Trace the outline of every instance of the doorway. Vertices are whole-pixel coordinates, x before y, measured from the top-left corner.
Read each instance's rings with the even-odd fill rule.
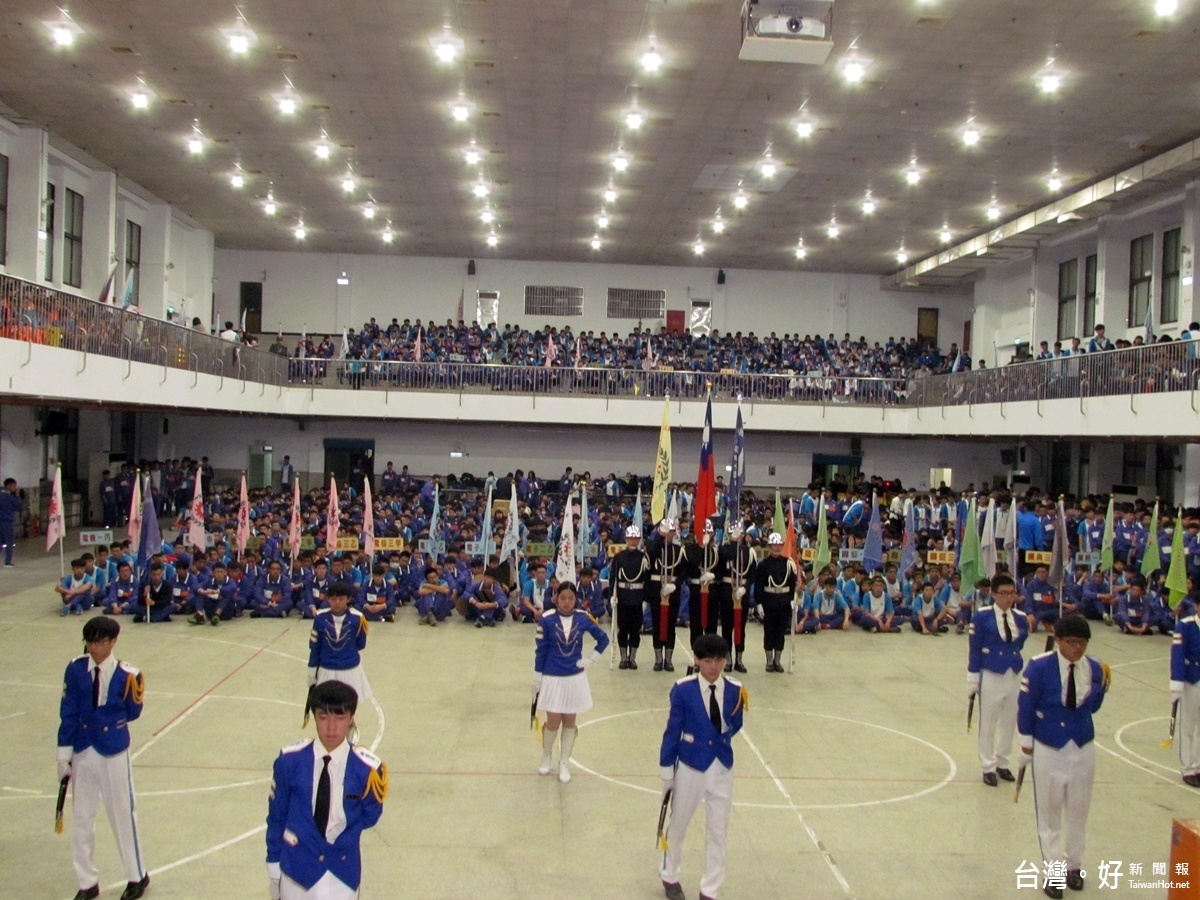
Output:
[[[246,331],[252,334],[262,334],[262,309],[263,287],[262,282],[240,282],[240,315]]]
[[[939,308],[918,308],[917,335],[918,343],[938,347],[938,330]]]
[[[324,462],[323,477],[333,474],[339,485],[348,485],[355,491],[361,495],[366,480],[369,478],[374,492],[373,463],[375,444],[374,440],[348,439],[324,439]]]
[[[812,461],[812,481],[823,484],[826,489],[843,492],[854,484],[861,469],[861,456],[850,455],[814,454]]]

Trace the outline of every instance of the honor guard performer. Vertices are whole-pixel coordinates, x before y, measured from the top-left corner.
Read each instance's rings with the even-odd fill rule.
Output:
[[[348,684],[355,689],[356,697],[368,698],[373,695],[361,664],[361,651],[365,649],[369,627],[362,612],[349,606],[352,587],[344,583],[336,583],[330,586],[328,598],[329,606],[317,611],[310,636],[310,653],[308,665],[308,682],[310,686],[333,680]]]
[[[756,572],[755,597],[756,603],[763,608],[764,648],[766,655],[766,671],[782,673],[785,669],[780,660],[793,616],[793,600],[796,593],[798,574],[797,566],[792,560],[782,556],[783,536],[777,533],[771,533],[768,538],[768,556],[757,564]]]
[[[732,650],[732,660],[727,657],[725,671],[735,670],[741,674],[747,671],[742,659],[745,647],[745,626],[751,602],[746,596],[754,584],[756,560],[754,552],[745,542],[744,528],[740,522],[735,522],[729,529],[730,542],[721,545],[722,574],[715,585],[719,610],[721,633]]]
[[[621,654],[620,669],[637,669],[636,657],[640,642],[644,605],[650,597],[649,591],[651,570],[649,559],[641,547],[641,528],[637,525],[631,525],[625,529],[626,547],[613,557],[609,576],[614,602],[614,614],[617,620],[617,641]]]
[[[314,687],[310,701],[315,712],[318,740],[301,740],[284,748],[275,761],[265,829],[270,900],[350,900],[359,896],[362,868],[360,846],[361,833],[379,822],[388,788],[387,768],[378,757],[348,740],[359,698],[351,685],[329,680]]]
[[[75,900],[92,900],[100,895],[99,874],[94,861],[95,821],[101,802],[112,826],[128,883],[121,900],[134,900],[143,896],[150,882],[139,843],[131,768],[128,751],[130,740],[128,723],[140,717],[143,708],[144,678],[137,669],[112,655],[121,628],[116,620],[101,615],[88,621],[82,629],[87,653],[72,660],[66,668],[60,710],[57,757],[59,780],[69,778],[73,789],[72,853],[78,889]]]
[[[724,573],[724,564],[714,540],[714,528],[711,520],[705,520],[702,534],[697,536],[697,540],[683,545],[684,568],[689,585],[689,620],[691,643],[702,633],[716,633],[719,620],[719,611],[715,587],[717,581]]]
[[[999,779],[1010,782],[1015,780],[1009,766],[1017,715],[1017,706],[1023,663],[1021,652],[1028,635],[1027,617],[1015,613],[1013,607],[1020,594],[1012,577],[1002,574],[994,577],[990,585],[995,605],[978,610],[972,617],[969,628],[969,653],[967,671],[969,697],[978,697],[979,709],[978,753],[984,784],[997,787]]]
[[[586,613],[576,609],[577,594],[572,582],[564,582],[557,587],[553,610],[545,611],[537,624],[533,682],[533,692],[537,711],[547,713],[547,719],[542,735],[543,754],[538,774],[550,775],[554,742],[561,728],[559,763],[559,780],[565,784],[571,779],[568,763],[577,733],[576,716],[592,708],[592,699],[585,669],[603,654],[610,642],[607,633]],[[586,632],[592,635],[596,645],[587,657],[583,657],[583,637]]]
[[[722,675],[729,652],[728,645],[720,635],[700,635],[691,649],[699,672],[676,681],[669,694],[669,714],[660,749],[660,763],[664,797],[670,792],[671,818],[665,834],[666,844],[660,876],[668,900],[683,900],[685,895],[679,882],[685,836],[691,819],[702,799],[706,807],[705,850],[705,871],[700,882],[700,900],[716,900],[725,874],[726,840],[732,803],[733,761],[732,739],[741,728],[749,694],[739,683]]]
[[[1083,889],[1082,863],[1085,846],[1085,833],[1094,780],[1095,754],[1093,715],[1101,706],[1112,677],[1108,666],[1085,654],[1090,635],[1088,621],[1076,613],[1059,618],[1054,627],[1057,649],[1035,656],[1025,667],[1018,703],[1018,728],[1022,750],[1021,767],[1032,764],[1036,817],[1041,856],[1048,866],[1062,871],[1065,877],[1047,877],[1043,893],[1054,898],[1063,898],[1063,883],[1074,891]]]
[[[1179,616],[1173,637],[1169,685],[1172,701],[1176,703],[1176,731],[1183,782],[1193,787],[1200,787],[1200,628],[1194,607]],[[1186,599],[1180,603],[1189,603]]]
[[[652,589],[650,598],[655,658],[654,671],[674,671],[672,658],[675,645],[680,600],[677,581],[683,574],[682,550],[674,541],[677,531],[676,523],[671,518],[664,518],[659,524],[654,538],[648,542],[647,555],[650,561]]]

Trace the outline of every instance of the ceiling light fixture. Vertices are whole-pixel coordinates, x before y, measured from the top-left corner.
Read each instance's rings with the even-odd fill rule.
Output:
[[[130,91],[130,100],[131,104],[135,110],[145,110],[149,107],[154,96],[154,92],[152,91],[143,83]]]
[[[53,21],[47,21],[43,23],[49,32],[54,44],[59,47],[69,47],[73,45],[76,39],[83,34],[82,28],[64,13],[64,19]]]
[[[628,169],[630,162],[630,157],[623,151],[618,151],[611,156],[611,163],[614,169],[619,172],[623,172]]]
[[[590,245],[592,249],[597,251],[601,249],[602,243],[598,235],[593,235],[590,242]]]
[[[986,215],[989,221],[995,221],[999,219],[1002,212],[994,200],[986,209]]]
[[[831,220],[830,224],[826,227],[826,233],[830,239],[837,239],[840,234],[840,229],[835,220]]]
[[[715,233],[720,234],[724,232],[725,228],[725,223],[719,212],[718,212],[711,224],[712,229]]]
[[[909,258],[908,252],[902,247],[896,253],[896,259],[898,263],[902,265],[906,264]]]
[[[485,224],[489,224],[493,222],[495,218],[495,214],[491,208],[485,208],[480,214],[481,219]]]
[[[979,130],[973,127],[969,127],[963,131],[961,136],[963,144],[969,147],[978,145],[981,138],[981,134]]]
[[[239,19],[232,27],[220,29],[220,33],[226,40],[230,51],[236,55],[245,55],[257,41],[257,36],[249,27],[244,19]]]
[[[778,170],[778,166],[771,156],[768,149],[764,158],[760,164],[760,171],[765,178],[770,179],[774,177]]]
[[[877,205],[869,195],[861,202],[861,208],[864,215],[871,215],[876,211]]]
[[[447,28],[441,33],[429,38],[430,45],[438,61],[444,64],[452,63],[464,51],[465,45],[463,39],[455,35]]]
[[[1054,94],[1062,87],[1065,77],[1065,73],[1056,67],[1054,58],[1050,58],[1044,67],[1034,74],[1034,79],[1041,92],[1046,95]]]
[[[245,183],[245,177],[240,171],[236,171],[231,175],[230,180],[231,186],[235,189],[240,189],[244,187]]]
[[[692,247],[694,254],[698,256],[703,254],[705,250],[705,246],[703,242],[698,237]]]
[[[606,203],[612,203],[616,201],[618,195],[614,188],[610,185],[603,193],[603,197]]]
[[[395,235],[389,222],[381,234],[381,238],[385,244],[391,244],[394,240]]]
[[[265,215],[270,216],[274,216],[277,211],[277,205],[273,197],[273,194],[269,192],[267,197],[263,204],[263,210]]]
[[[1178,10],[1178,0],[1156,0],[1155,5],[1155,11],[1158,16],[1163,17],[1169,17],[1175,14]]]
[[[322,160],[326,160],[330,158],[332,151],[332,147],[328,140],[323,138],[314,143],[314,152],[317,158]]]
[[[815,124],[807,120],[797,120],[794,125],[795,130],[799,138],[808,138],[812,136],[815,130]]]
[[[732,201],[735,208],[739,210],[744,210],[748,204],[748,197],[740,188],[735,194]]]
[[[843,59],[840,66],[841,75],[847,84],[855,85],[861,83],[865,78],[869,61],[856,55],[850,55]]]
[[[1062,189],[1063,185],[1063,180],[1059,175],[1057,170],[1053,170],[1047,179],[1047,184],[1051,192],[1056,193]]]
[[[456,99],[448,102],[448,106],[453,119],[458,122],[466,122],[474,113],[476,109],[476,105],[472,102],[462,97]]]
[[[297,240],[304,240],[307,234],[307,230],[303,221],[304,220],[299,220],[294,230],[294,234]]]
[[[944,225],[943,228],[939,234],[940,241],[944,244],[950,243],[953,237],[952,232]]]
[[[187,142],[188,151],[193,155],[200,155],[204,150],[205,146],[205,142],[202,136],[197,133],[190,137]]]
[[[481,160],[482,156],[474,140],[472,140],[471,144],[463,151],[465,160],[470,165],[477,165]]]
[[[905,176],[906,182],[910,185],[915,185],[920,182],[922,175],[921,171],[914,166],[905,171]]]
[[[472,187],[472,191],[475,196],[481,199],[487,196],[490,192],[490,187],[482,180],[475,183]]]
[[[341,185],[343,192],[348,194],[353,192],[355,190],[357,180],[353,173],[348,172],[342,179]]]
[[[498,243],[498,236],[493,232],[487,236],[486,242],[489,247],[496,247]]]
[[[635,106],[624,113],[624,120],[627,127],[631,130],[638,130],[646,121],[646,116],[644,112],[637,108],[636,103]]]
[[[366,219],[370,220],[374,219],[377,211],[377,208],[372,200],[363,206],[363,214]]]
[[[803,243],[802,237],[798,242],[794,252],[796,259],[801,260],[805,259],[807,255],[807,250]]]
[[[649,48],[641,57],[640,61],[643,69],[649,73],[655,73],[659,71],[663,64],[663,58],[656,48],[652,38]]]
[[[597,217],[596,221],[599,228],[602,229],[606,229],[610,223],[610,218],[603,210]]]

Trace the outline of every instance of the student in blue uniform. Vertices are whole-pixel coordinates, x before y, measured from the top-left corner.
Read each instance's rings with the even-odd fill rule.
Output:
[[[84,609],[90,609],[93,604],[94,579],[86,575],[86,562],[81,558],[71,560],[71,574],[63,578],[55,588],[60,597],[61,604],[60,615],[65,616],[69,614],[81,615]]]
[[[149,622],[169,622],[175,607],[172,601],[172,591],[171,584],[166,578],[166,568],[161,561],[151,562],[146,578],[141,583],[133,607],[135,623],[143,623],[149,618]]]
[[[659,873],[668,900],[683,900],[684,893],[679,881],[685,836],[691,819],[702,799],[706,807],[705,870],[700,882],[700,897],[716,898],[724,879],[726,842],[732,801],[733,773],[733,738],[741,728],[749,696],[740,683],[722,675],[730,650],[724,638],[715,634],[701,634],[691,647],[698,671],[675,682],[670,691],[668,719],[661,744],[659,761],[664,792],[672,791],[670,823],[666,830],[667,847]]]
[[[69,662],[64,675],[57,743],[58,778],[70,777],[73,793],[72,851],[78,890],[74,900],[93,900],[100,895],[99,874],[94,861],[95,819],[102,803],[112,826],[128,883],[121,900],[135,900],[142,896],[150,883],[139,843],[131,769],[128,752],[130,739],[128,723],[140,718],[143,706],[144,679],[138,669],[112,655],[121,629],[117,621],[103,615],[91,619],[82,627],[86,653]]]
[[[139,587],[138,581],[133,577],[132,566],[128,561],[122,560],[117,565],[117,578],[110,583],[104,605],[105,612],[112,615],[131,613]]]
[[[1013,608],[1020,595],[1013,578],[1006,574],[998,574],[991,580],[990,591],[995,603],[973,614],[970,622],[967,676],[970,697],[979,697],[979,725],[977,745],[983,783],[996,787],[999,780],[1014,781],[1009,764],[1016,725],[1020,679],[1023,663],[1021,652],[1028,635],[1027,619]]]
[[[1119,601],[1114,620],[1122,632],[1132,635],[1153,635],[1153,612],[1145,594],[1145,577],[1137,573],[1129,579],[1129,590],[1124,593]]]
[[[471,583],[464,595],[467,605],[467,618],[474,621],[477,628],[493,627],[499,619],[503,622],[504,612],[508,603],[507,594],[497,579],[496,569],[486,568],[480,581]]]
[[[895,621],[893,602],[884,589],[884,578],[877,574],[870,579],[868,589],[864,590],[859,599],[858,617],[856,623],[865,630],[872,633],[900,633],[902,625]],[[854,611],[852,611],[852,621],[854,621]]]
[[[1048,567],[1044,564],[1037,564],[1033,576],[1027,579],[1024,585],[1025,606],[1030,632],[1036,632],[1039,622],[1047,632],[1052,631],[1054,622],[1059,618],[1059,601],[1057,588],[1048,581]]]
[[[1112,678],[1108,666],[1085,654],[1090,636],[1088,621],[1078,614],[1069,614],[1055,622],[1056,650],[1037,655],[1025,666],[1018,703],[1018,729],[1022,751],[1020,767],[1032,764],[1034,796],[1041,857],[1047,864],[1065,863],[1067,888],[1082,890],[1086,826],[1094,779],[1095,757],[1093,714],[1100,709]],[[1044,893],[1053,898],[1063,898],[1062,886],[1047,882]]]
[[[442,577],[438,566],[431,564],[424,571],[425,580],[416,595],[416,607],[419,618],[419,624],[427,624],[433,626],[446,619],[454,609],[454,604],[451,598],[451,588]]]
[[[200,625],[208,623],[215,627],[223,620],[229,620],[238,613],[237,600],[240,592],[239,583],[229,576],[227,564],[218,560],[212,567],[212,576],[205,585],[197,590],[196,605],[196,613],[187,620],[189,624]]]
[[[341,582],[330,587],[327,607],[319,610],[314,618],[309,643],[308,682],[310,686],[333,680],[348,684],[355,689],[356,696],[366,699],[372,696],[370,687],[361,665],[361,652],[365,649],[369,627],[361,611],[350,607],[352,589]]]
[[[359,699],[351,686],[332,680],[314,687],[311,698],[318,739],[299,741],[282,749],[275,762],[268,807],[266,837],[269,896],[274,900],[346,900],[357,897],[362,882],[361,834],[379,821],[388,789],[388,770],[378,757],[348,741]]]
[[[1171,650],[1169,688],[1172,701],[1177,703],[1175,738],[1178,744],[1182,780],[1191,787],[1200,788],[1200,630],[1194,606],[1187,599],[1180,601]]]
[[[266,617],[277,618],[286,618],[292,607],[291,597],[292,587],[290,580],[284,577],[282,563],[277,559],[272,559],[268,566],[266,575],[258,585],[254,597],[253,608],[250,614],[252,618]]]
[[[372,570],[371,578],[359,588],[356,605],[368,621],[382,621],[395,622],[395,595],[393,587],[386,581],[387,566],[378,563]]]
[[[577,597],[575,585],[565,581],[557,587],[553,608],[544,611],[537,623],[533,679],[532,688],[537,711],[547,713],[542,735],[542,756],[538,774],[551,774],[554,743],[561,730],[558,779],[565,784],[571,779],[568,763],[578,731],[576,724],[577,715],[592,709],[592,698],[585,670],[603,654],[610,642],[607,633],[586,613],[576,609]],[[591,635],[596,644],[586,658],[583,653],[585,633]]]

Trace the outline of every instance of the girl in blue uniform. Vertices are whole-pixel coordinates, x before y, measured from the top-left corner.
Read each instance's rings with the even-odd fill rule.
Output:
[[[576,716],[592,708],[592,699],[585,669],[603,654],[609,645],[607,633],[585,612],[576,610],[577,593],[574,583],[564,582],[558,586],[553,610],[546,611],[537,623],[533,689],[538,711],[545,711],[547,718],[542,737],[543,754],[538,774],[550,775],[554,742],[562,728],[559,759],[559,779],[563,784],[570,781],[569,760],[577,734]],[[585,659],[583,652],[583,636],[590,633],[595,642],[593,649]]]

